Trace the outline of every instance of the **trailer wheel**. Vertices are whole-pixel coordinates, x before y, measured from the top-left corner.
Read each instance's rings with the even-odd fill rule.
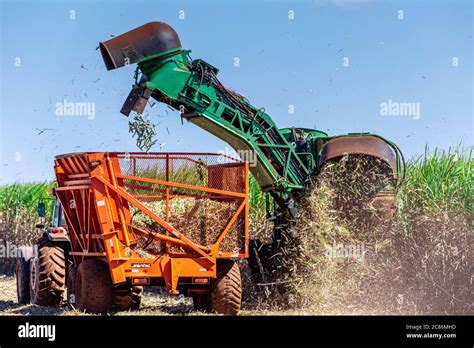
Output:
[[[106,313],[111,305],[112,303],[112,282],[108,265],[104,262],[97,259],[85,259],[79,266],[77,270],[75,286],[75,293],[76,307],[79,311],[83,311],[93,313]]]
[[[140,306],[143,292],[143,287],[139,286],[128,286],[124,288],[122,287],[113,290],[113,303],[116,308],[120,310],[127,310],[131,309],[134,310],[138,310]]]
[[[63,300],[63,296],[65,283],[65,259],[64,250],[53,242],[49,241],[47,237],[41,237],[38,241],[37,245],[38,249],[38,256],[31,260],[30,269],[30,297],[33,304],[45,306],[59,306]]]
[[[68,308],[73,309],[75,309],[76,299],[75,300],[76,293],[75,295],[76,278],[77,268],[72,262],[68,264],[67,275],[67,282],[66,286],[67,294],[67,302]]]
[[[227,315],[236,315],[240,309],[241,303],[242,291],[240,270],[236,262],[229,260],[219,260],[217,266],[217,278],[214,284],[213,284],[211,296],[212,310],[217,313]]]
[[[30,260],[27,261],[22,258],[18,258],[16,266],[16,277],[17,293],[17,297],[18,303],[22,304],[26,304],[30,303],[30,293],[29,278],[29,274]]]

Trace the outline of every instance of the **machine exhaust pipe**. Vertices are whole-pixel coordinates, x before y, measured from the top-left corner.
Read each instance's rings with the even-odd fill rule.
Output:
[[[111,70],[135,63],[142,59],[158,55],[176,49],[181,48],[181,42],[175,30],[167,24],[162,22],[150,22],[111,39],[100,43],[99,47],[107,70]]]

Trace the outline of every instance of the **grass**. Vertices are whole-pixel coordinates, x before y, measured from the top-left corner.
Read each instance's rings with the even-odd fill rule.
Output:
[[[33,232],[35,224],[38,222],[37,205],[40,200],[44,201],[46,205],[46,220],[50,221],[54,203],[49,197],[48,190],[54,186],[54,182],[43,182],[41,183],[29,183],[21,184],[17,183],[9,185],[0,186],[0,239],[18,243],[28,243]]]
[[[37,210],[37,205],[40,200],[43,200],[46,206],[46,220],[50,222],[54,201],[49,199],[48,190],[55,184],[52,182],[43,182],[41,183],[31,183],[21,184],[17,183],[0,187],[0,242],[7,246],[7,242],[13,245],[30,245],[32,240],[37,238],[37,231],[34,225],[39,222]],[[12,274],[15,264],[13,259],[3,258],[0,261],[0,269],[3,273]]]
[[[427,147],[424,156],[410,160],[407,166],[406,178],[399,195],[399,206],[402,212],[419,213],[429,213],[448,212],[454,214],[466,214],[472,227],[473,213],[474,187],[473,173],[474,171],[474,165],[472,149],[463,151],[460,147],[446,151],[436,149],[431,153]]]

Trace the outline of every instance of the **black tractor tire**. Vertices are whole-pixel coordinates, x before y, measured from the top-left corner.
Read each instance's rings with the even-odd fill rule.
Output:
[[[30,260],[26,260],[23,258],[18,258],[16,266],[16,275],[17,297],[18,303],[23,304],[30,304],[30,291],[29,276]]]
[[[105,314],[109,309],[112,304],[112,282],[108,265],[106,262],[96,259],[86,259],[81,263],[77,269],[75,287],[75,293],[76,307],[79,311],[92,313]]]
[[[231,260],[219,260],[217,264],[217,278],[212,286],[211,299],[212,310],[217,313],[227,315],[237,315],[241,307],[242,293],[241,275],[239,267],[237,263]]]
[[[76,307],[76,298],[75,300],[76,294],[75,288],[76,286],[76,280],[77,268],[71,261],[68,266],[67,273],[67,282],[66,286],[67,294],[67,307],[70,309],[75,309]]]
[[[60,306],[62,302],[66,278],[66,265],[64,252],[63,248],[52,242],[46,237],[42,237],[37,241],[38,255],[31,260],[29,281],[30,289],[30,295],[31,303],[43,306]]]
[[[114,289],[112,295],[113,299],[112,300],[113,304],[117,309],[122,311],[131,310],[138,310],[140,307],[143,291],[143,287],[139,286],[121,286],[121,287]]]

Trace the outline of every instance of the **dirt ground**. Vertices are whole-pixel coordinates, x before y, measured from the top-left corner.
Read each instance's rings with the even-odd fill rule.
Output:
[[[111,311],[109,315],[131,315],[136,316],[140,315],[149,316],[157,315],[161,316],[168,315],[214,315],[205,313],[193,311],[192,299],[188,298],[181,299],[165,295],[160,288],[145,288],[145,290],[140,310],[120,311]],[[64,315],[68,316],[83,315],[89,315],[77,311],[64,308],[59,308],[45,307],[34,305],[22,305],[17,302],[15,277],[0,275],[0,316],[5,315],[49,316]],[[242,310],[238,315],[279,315],[308,314],[306,313],[299,313],[295,311],[284,311]]]
[[[33,316],[52,315],[88,315],[76,311],[64,308],[56,308],[33,305],[24,305],[17,303],[16,294],[16,284],[15,277],[4,276],[0,276],[0,315],[29,315]],[[187,298],[181,299],[168,297],[156,290],[152,292],[150,287],[149,291],[145,290],[140,311],[129,311],[111,312],[110,315],[206,315],[203,313],[192,312],[192,300]]]

